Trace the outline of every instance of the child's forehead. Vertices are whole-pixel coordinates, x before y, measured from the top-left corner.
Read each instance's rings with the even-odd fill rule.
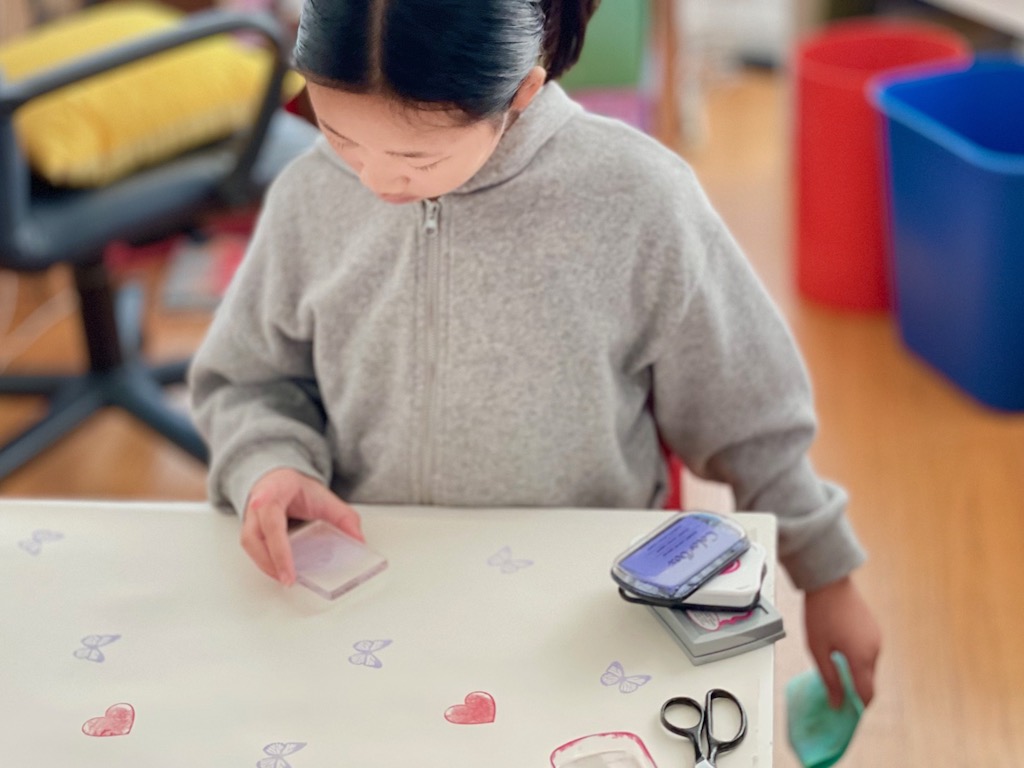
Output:
[[[376,94],[359,94],[310,85],[310,91],[319,119],[346,136],[346,131],[364,133],[375,139],[398,139],[408,142],[431,143],[443,143],[451,141],[452,137],[481,127],[478,123],[467,123],[461,115],[448,110],[414,105]]]

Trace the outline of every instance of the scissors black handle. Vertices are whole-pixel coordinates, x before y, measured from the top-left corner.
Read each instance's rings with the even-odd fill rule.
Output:
[[[664,702],[660,711],[660,722],[668,731],[688,739],[694,747],[695,763],[699,763],[705,756],[701,736],[705,729],[705,711],[699,702],[689,697],[682,696],[671,698]],[[666,713],[671,709],[677,707],[684,707],[694,710],[698,716],[697,724],[687,727],[679,726],[669,720]]]
[[[707,691],[704,705],[689,697],[672,697],[661,706],[660,719],[663,726],[672,733],[686,738],[694,745],[695,763],[714,766],[718,755],[730,751],[740,744],[745,736],[747,728],[747,719],[745,710],[737,698],[731,692],[718,688]],[[713,704],[716,699],[730,700],[736,706],[740,716],[740,725],[736,733],[732,738],[725,740],[717,738],[714,734],[713,723]],[[669,720],[666,714],[673,707],[686,707],[697,713],[698,719],[695,725],[685,727],[677,725]],[[704,741],[707,745],[707,753],[704,749]]]
[[[705,732],[708,744],[708,760],[713,766],[719,754],[730,751],[740,744],[745,736],[747,728],[747,716],[744,708],[736,697],[732,693],[718,688],[707,691],[704,708],[704,713]],[[736,733],[732,738],[725,740],[719,739],[714,736],[713,721],[713,702],[717,699],[724,699],[732,702],[740,714],[740,724]]]

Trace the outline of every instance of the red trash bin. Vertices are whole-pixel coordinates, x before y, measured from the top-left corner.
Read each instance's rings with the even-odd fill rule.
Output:
[[[854,310],[878,310],[890,308],[890,268],[886,241],[883,130],[883,119],[868,101],[866,86],[877,75],[906,67],[970,61],[970,46],[962,36],[944,27],[920,22],[873,19],[837,22],[798,44],[795,59],[796,105],[795,136],[796,250],[797,282],[801,295],[832,307]]]

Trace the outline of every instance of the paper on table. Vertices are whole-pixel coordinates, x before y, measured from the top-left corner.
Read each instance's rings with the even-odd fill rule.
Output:
[[[342,764],[389,768],[407,765],[413,754],[419,768],[546,766],[553,749],[586,735],[612,731],[633,732],[645,742],[657,764],[671,765],[680,744],[657,726],[657,710],[668,697],[725,686],[744,702],[752,723],[748,738],[728,759],[739,764],[766,764],[770,755],[771,649],[695,669],[647,611],[620,600],[608,575],[609,563],[629,539],[653,527],[663,513],[589,510],[454,510],[403,508],[360,508],[368,541],[389,557],[387,572],[330,603],[304,589],[286,589],[257,570],[238,545],[238,520],[209,512],[183,515],[177,505],[27,503],[0,499],[0,698],[8,763],[113,768],[143,765],[248,765],[279,758],[298,768]],[[17,545],[39,530],[60,532],[64,538],[47,537],[36,555]],[[101,650],[104,662],[74,655],[81,648]],[[750,524],[770,533],[771,519],[753,515]]]

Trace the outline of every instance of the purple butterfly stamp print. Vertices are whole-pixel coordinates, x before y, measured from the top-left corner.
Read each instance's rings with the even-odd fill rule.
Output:
[[[105,657],[100,648],[110,644],[118,640],[122,636],[114,634],[115,635],[92,635],[82,638],[81,642],[83,647],[74,651],[74,657],[80,659],[100,663],[104,661]]]
[[[521,569],[532,565],[534,561],[527,559],[517,559],[512,557],[511,548],[507,545],[505,545],[487,560],[487,565],[499,568],[502,574],[511,574]]]
[[[291,755],[307,746],[305,742],[276,742],[266,745],[263,749],[264,753],[269,756],[261,759],[256,763],[257,768],[291,768],[290,763],[283,758],[286,756]]]
[[[355,643],[353,647],[357,652],[349,657],[348,661],[354,665],[360,665],[372,668],[381,668],[383,665],[375,653],[391,644],[393,640],[387,639],[380,639],[376,640],[362,640]]]
[[[34,556],[39,555],[42,549],[42,544],[48,542],[53,542],[58,541],[64,538],[63,534],[55,531],[40,529],[32,532],[30,539],[19,541],[18,546],[25,551]]]
[[[631,675],[627,676],[621,664],[617,661],[613,661],[601,676],[600,680],[603,686],[617,686],[620,692],[626,694],[632,693],[651,680],[651,676],[647,675]]]

